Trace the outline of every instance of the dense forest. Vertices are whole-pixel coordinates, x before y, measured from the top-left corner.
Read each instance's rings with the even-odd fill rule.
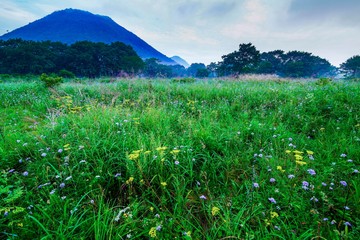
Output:
[[[115,75],[119,74],[123,72],[130,73],[137,73],[143,68],[144,64],[141,59],[131,47],[120,42],[116,42],[109,44],[84,41],[77,42],[71,45],[67,45],[59,42],[54,42],[46,41],[42,42],[28,41],[17,39],[0,41],[0,73],[5,74],[31,74],[38,75],[44,73],[57,73],[66,71],[74,74],[80,77],[95,77]]]
[[[199,78],[210,77],[237,76],[243,74],[273,74],[283,77],[301,78],[318,77],[331,77],[338,74],[339,70],[347,76],[358,77],[360,73],[360,56],[354,56],[342,63],[339,69],[331,65],[327,60],[307,52],[297,51],[284,52],[283,50],[278,50],[260,53],[251,43],[240,44],[238,50],[222,56],[222,61],[210,63],[207,67],[204,63],[193,63],[187,69],[180,65],[165,65],[155,58],[141,59],[131,46],[116,42],[110,44],[81,41],[68,45],[58,42],[42,41],[44,42],[28,41],[17,39],[12,39],[5,41],[0,40],[0,74],[28,74],[39,75],[43,73],[53,73],[67,77],[75,76],[80,77],[125,76],[160,77],[168,78],[173,77],[195,77]]]

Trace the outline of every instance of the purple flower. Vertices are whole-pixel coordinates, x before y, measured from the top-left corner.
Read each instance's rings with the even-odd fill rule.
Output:
[[[202,195],[198,198],[205,200],[208,198],[204,195]]]
[[[156,227],[156,231],[161,231],[162,227],[161,225],[160,225]]]
[[[327,184],[323,182],[322,181],[322,186],[327,186]]]
[[[347,155],[344,153],[343,153],[339,156],[345,158]]]
[[[12,169],[8,171],[8,173],[12,173],[16,170],[14,169]]]
[[[41,155],[42,157],[46,157],[48,155],[46,153],[42,153]]]
[[[352,226],[349,222],[345,222],[344,225],[347,226],[351,227]]]
[[[347,182],[345,181],[340,181],[340,184],[344,186],[345,188],[347,186]]]
[[[355,169],[354,169],[353,173],[359,173],[359,170]]]
[[[23,172],[22,176],[23,175],[24,176],[28,176],[28,172],[27,171]]]
[[[272,203],[276,204],[276,200],[273,198],[268,198],[268,200]]]
[[[313,196],[310,200],[311,201],[318,202],[318,199],[317,198]]]
[[[288,175],[289,180],[290,179],[292,179],[296,176],[292,174]]]
[[[306,190],[308,190],[309,183],[307,181],[303,181],[302,184],[302,188]]]
[[[333,220],[331,222],[332,225],[336,224],[336,222],[337,221]]]
[[[174,163],[176,164],[174,165],[179,165],[179,161],[176,160]]]
[[[328,218],[323,218],[323,221],[328,221]]]
[[[253,187],[255,188],[259,188],[259,184],[257,183],[253,183]]]
[[[62,153],[63,151],[63,149],[58,149],[58,153]]]
[[[59,186],[60,188],[64,188],[65,187],[65,183],[61,183]]]
[[[311,175],[316,175],[316,174],[315,170],[311,169],[308,169],[307,172]]]
[[[275,178],[270,178],[269,182],[270,181],[272,183],[276,182]]]

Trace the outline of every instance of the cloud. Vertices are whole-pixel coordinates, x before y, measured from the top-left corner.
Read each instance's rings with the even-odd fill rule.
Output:
[[[319,24],[317,23],[332,24],[343,24],[360,25],[360,1],[358,0],[296,0],[292,0],[288,11],[290,19],[294,22],[298,21],[300,24],[305,22],[306,23]]]

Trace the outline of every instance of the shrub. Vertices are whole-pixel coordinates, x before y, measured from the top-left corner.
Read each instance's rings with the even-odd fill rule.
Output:
[[[75,78],[75,74],[67,70],[63,69],[64,70],[60,70],[58,75],[61,77],[65,78],[69,78],[71,79]]]
[[[42,81],[45,85],[46,87],[51,88],[52,88],[58,85],[63,81],[62,77],[56,76],[57,75],[52,75],[48,76],[47,74],[43,73],[40,77],[40,81]]]

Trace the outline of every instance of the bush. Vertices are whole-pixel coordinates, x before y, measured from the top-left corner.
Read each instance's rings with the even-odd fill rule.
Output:
[[[56,76],[57,75],[52,75],[48,76],[47,74],[43,73],[42,75],[41,73],[40,79],[44,84],[45,82],[45,86],[49,88],[52,88],[58,85],[63,81],[62,77]]]
[[[69,78],[71,79],[75,78],[75,74],[67,70],[63,69],[64,70],[60,70],[58,75],[61,77],[65,78]]]
[[[332,79],[331,78],[327,78],[323,77],[324,78],[319,78],[316,82],[315,84],[319,86],[322,86],[330,84],[332,81]]]

